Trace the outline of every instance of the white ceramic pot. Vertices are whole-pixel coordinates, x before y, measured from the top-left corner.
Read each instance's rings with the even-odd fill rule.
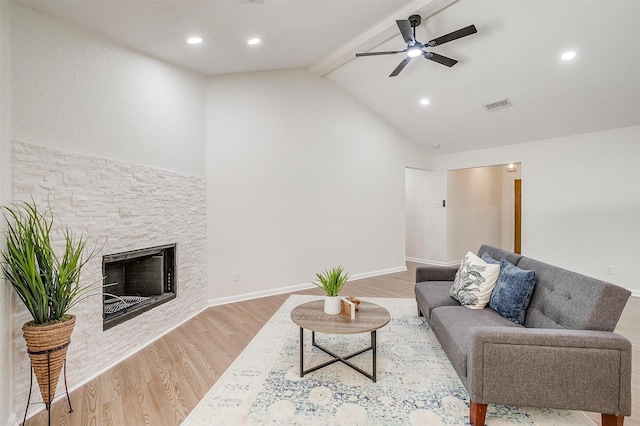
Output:
[[[325,296],[324,303],[324,312],[327,314],[339,314],[341,311],[341,296]]]

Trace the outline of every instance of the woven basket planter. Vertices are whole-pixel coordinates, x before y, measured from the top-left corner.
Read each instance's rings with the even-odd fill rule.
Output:
[[[68,347],[76,318],[72,315],[65,315],[62,321],[44,324],[26,323],[22,328],[33,370],[37,380],[44,403],[49,405],[54,398],[59,376],[65,361]]]

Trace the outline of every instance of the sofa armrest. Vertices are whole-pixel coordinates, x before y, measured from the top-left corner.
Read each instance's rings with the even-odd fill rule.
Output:
[[[433,281],[453,281],[458,270],[457,266],[453,267],[445,266],[424,265],[416,267],[416,283],[420,282]]]
[[[516,328],[488,327],[472,327],[469,331],[469,350],[467,360],[467,388],[474,403],[493,403],[509,405],[534,406],[580,410],[628,416],[631,410],[631,363],[632,345],[626,338],[612,332],[583,330]]]

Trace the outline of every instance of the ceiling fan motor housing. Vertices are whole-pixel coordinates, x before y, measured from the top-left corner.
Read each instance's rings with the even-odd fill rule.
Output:
[[[411,15],[408,19],[410,23],[411,27],[415,28],[421,24],[421,16],[419,15]]]

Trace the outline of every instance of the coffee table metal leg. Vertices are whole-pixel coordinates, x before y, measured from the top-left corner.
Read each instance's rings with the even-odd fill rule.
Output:
[[[303,365],[304,359],[303,355],[304,351],[304,335],[303,331],[304,331],[302,327],[300,327],[300,377],[304,377],[304,369]]]
[[[376,345],[377,347],[376,340],[376,330],[372,330],[374,331],[371,331],[371,336],[372,356],[373,368],[372,377],[372,381],[376,383],[376,364],[377,352]]]
[[[338,355],[327,349],[317,344],[315,340],[315,332],[312,330],[312,347],[315,347],[319,349],[332,357],[332,359],[319,365],[313,367],[305,371],[304,368],[304,335],[303,328],[300,326],[300,377],[304,377],[305,374],[313,372],[319,369],[337,362],[341,362],[369,378],[375,383],[377,379],[377,353],[376,330],[371,331],[371,342],[370,346],[343,357]],[[348,361],[350,359],[367,351],[372,349],[372,375],[366,372]]]

